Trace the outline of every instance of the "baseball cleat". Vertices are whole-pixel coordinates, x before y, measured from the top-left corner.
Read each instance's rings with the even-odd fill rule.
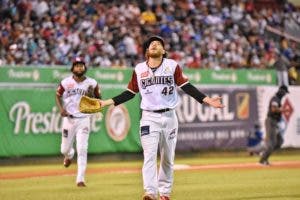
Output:
[[[66,168],[70,166],[71,164],[71,159],[65,158],[64,157],[64,161],[63,164]]]
[[[160,200],[169,200],[171,199],[167,196],[160,196]]]
[[[79,187],[86,187],[85,183],[83,182],[78,182],[77,185]]]
[[[265,160],[263,160],[259,161],[260,166],[261,165],[268,166],[271,164],[269,162]]]
[[[150,194],[146,194],[143,196],[143,200],[157,200],[157,199],[154,195]]]

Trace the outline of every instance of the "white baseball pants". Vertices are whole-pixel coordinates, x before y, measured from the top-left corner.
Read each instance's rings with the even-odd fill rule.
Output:
[[[87,159],[88,141],[90,130],[90,117],[80,118],[69,118],[65,117],[63,118],[62,127],[62,133],[61,152],[64,156],[70,159],[72,159],[75,153],[73,146],[75,138],[76,138],[77,161],[77,177],[76,182],[85,182],[85,175],[87,164]]]
[[[177,139],[178,126],[178,122],[175,110],[171,110],[166,112],[160,113],[156,113],[149,111],[143,111],[141,120],[140,125],[140,135],[142,147],[143,148],[144,160],[142,172],[143,176],[144,189],[146,193],[155,195],[156,196],[158,192],[162,195],[169,196],[171,192],[173,183],[173,168],[174,164],[175,150]],[[158,147],[159,149],[161,161],[160,162],[159,170],[157,173],[157,157]]]

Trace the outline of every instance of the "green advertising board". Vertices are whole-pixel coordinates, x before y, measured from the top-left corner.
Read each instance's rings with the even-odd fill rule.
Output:
[[[1,128],[0,133],[0,157],[26,156],[37,155],[55,155],[60,154],[61,128],[61,122],[62,120],[55,104],[55,100],[56,86],[60,80],[54,83],[54,79],[52,79],[53,83],[48,83],[48,87],[32,87],[32,83],[27,80],[23,79],[24,83],[19,82],[18,86],[10,87],[0,86],[0,101],[1,99],[0,110],[1,115],[0,124]],[[137,152],[141,151],[139,136],[139,121],[140,117],[139,106],[139,94],[134,99],[120,106],[105,108],[102,113],[96,114],[92,116],[91,125],[91,131],[89,141],[89,153],[124,152]],[[110,98],[120,93],[126,88],[126,84],[129,80],[131,74],[129,70],[124,73],[117,71],[105,71],[101,76],[104,80],[101,83],[106,81],[106,84],[101,84],[101,92],[104,99]],[[111,87],[109,83],[122,83],[117,87]],[[50,74],[50,68],[43,72]],[[9,81],[2,77],[1,80]],[[70,75],[70,71],[65,73]]]
[[[198,70],[185,69],[184,72],[189,79],[191,83],[197,84],[201,84],[232,85],[276,85],[276,80],[277,82],[275,70],[228,70],[210,70],[206,69]]]
[[[60,154],[61,128],[61,118],[55,104],[55,90],[60,81],[71,74],[68,67],[36,68],[38,67],[0,67],[0,98],[1,102],[0,107],[1,118],[0,123],[0,157],[5,157],[35,155],[55,155]],[[141,149],[139,138],[139,123],[140,115],[139,106],[140,100],[138,94],[134,99],[122,105],[115,107],[112,106],[103,110],[102,114],[97,114],[92,117],[91,128],[91,132],[89,140],[89,153],[122,152],[139,152]],[[198,84],[235,85],[276,85],[276,75],[274,70],[221,70],[217,71],[209,70],[193,70],[185,69],[184,72],[189,78],[191,83]],[[93,68],[88,70],[87,75],[95,79],[99,82],[103,99],[111,98],[126,89],[127,84],[131,77],[132,69],[124,69],[120,70],[114,69]]]
[[[276,70],[259,70],[255,69],[251,70],[243,70],[245,69],[237,70],[216,70],[202,69],[200,70],[184,69],[184,72],[189,78],[192,83],[201,84],[222,84],[257,85],[276,85]],[[62,79],[70,74],[69,68],[59,68],[55,67],[51,68],[17,67],[2,67],[0,70],[0,79],[2,83],[58,83]],[[132,69],[113,69],[93,68],[89,69],[87,75],[94,78],[102,84],[111,84],[115,85],[122,84],[126,84],[130,78],[132,73]]]
[[[61,128],[61,117],[55,105],[55,88],[51,89],[7,89],[1,88],[0,95],[1,102],[0,106],[1,120],[0,124],[1,128],[0,137],[0,157],[6,157],[30,155],[55,155],[60,154]],[[102,114],[97,114],[92,116],[91,125],[91,132],[89,140],[89,153],[120,152],[136,152],[140,151],[139,133],[139,124],[140,112],[128,112],[134,110],[138,110],[139,100],[138,95],[134,99],[122,105],[105,109]],[[103,89],[103,98],[109,98],[120,93],[123,90],[117,89]]]
[[[6,82],[7,83],[57,83],[64,78],[70,75],[70,69],[63,67],[44,68],[28,67],[0,67],[0,79],[2,83]],[[101,84],[126,84],[131,76],[132,70],[128,69],[122,69],[124,70],[116,69],[102,69],[104,68],[98,69],[92,68],[87,71],[87,75],[97,80],[101,80]]]

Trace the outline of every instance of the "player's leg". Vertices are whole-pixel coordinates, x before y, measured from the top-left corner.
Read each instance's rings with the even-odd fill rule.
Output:
[[[161,196],[165,196],[169,197],[171,193],[173,182],[174,163],[175,153],[176,144],[177,140],[178,126],[178,122],[177,117],[175,111],[170,111],[168,112],[163,114],[163,120],[166,125],[160,138],[160,153],[161,159],[159,171],[158,180],[159,192]]]
[[[77,176],[76,180],[77,184],[85,183],[85,174],[87,166],[87,160],[88,142],[90,130],[90,119],[88,116],[87,118],[79,119],[78,121],[78,125],[76,131],[76,137],[77,157],[77,164],[78,168],[77,172]]]
[[[66,117],[64,117],[62,121],[62,133],[61,148],[61,152],[65,157],[65,159],[67,159],[71,160],[73,157],[75,152],[73,146],[74,138],[75,136],[73,119],[70,119]],[[66,164],[65,166],[67,167]]]
[[[160,115],[158,114],[152,113],[145,111],[143,111],[143,115],[140,124],[140,134],[141,144],[143,149],[144,161],[142,170],[144,189],[146,194],[148,194],[154,197],[156,197],[158,193],[157,172],[157,152],[158,148],[159,136],[160,135],[159,130],[161,130],[161,128],[159,124],[160,120]]]
[[[259,162],[262,164],[268,165],[269,163],[268,158],[269,160],[269,157],[273,151],[274,147],[274,142],[276,142],[276,138],[275,138],[277,130],[277,125],[276,121],[271,119],[272,118],[267,118],[265,122],[266,130],[266,134],[265,143],[266,147],[262,154]]]

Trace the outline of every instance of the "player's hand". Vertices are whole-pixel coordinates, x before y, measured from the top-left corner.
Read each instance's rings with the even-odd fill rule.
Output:
[[[223,98],[219,97],[215,97],[209,98],[211,97],[206,97],[203,99],[203,103],[204,102],[211,106],[215,108],[224,108],[225,106],[221,103],[221,99]]]
[[[101,107],[103,108],[112,104],[114,104],[114,101],[111,99],[107,99],[109,100],[99,100]]]
[[[68,117],[69,115],[69,114],[65,109],[61,109],[60,112],[61,116],[64,117]]]

